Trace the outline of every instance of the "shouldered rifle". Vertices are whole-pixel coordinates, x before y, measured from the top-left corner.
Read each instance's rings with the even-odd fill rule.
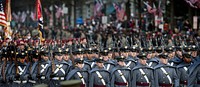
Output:
[[[50,51],[50,60],[52,65],[51,66],[52,72],[51,70],[52,74],[54,72],[56,67],[54,61],[53,56],[54,58],[53,50],[52,49],[48,51]]]

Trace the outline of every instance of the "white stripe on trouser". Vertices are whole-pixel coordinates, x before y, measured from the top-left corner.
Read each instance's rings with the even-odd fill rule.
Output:
[[[106,84],[103,78],[99,72],[100,71],[96,71],[96,73],[101,80],[102,84],[105,85],[106,85]]]
[[[46,68],[47,68],[48,64],[45,64],[45,67],[42,63],[41,65],[42,69],[40,72],[41,73],[43,73]]]
[[[27,83],[27,81],[22,81],[16,80],[18,81],[12,81],[19,84],[23,83]]]
[[[27,81],[35,84],[37,82],[33,80],[29,80]]]
[[[108,64],[106,68],[106,70],[109,70],[110,66],[110,64]]]
[[[122,72],[120,71],[122,70],[117,70],[121,77],[125,84],[126,82],[127,84],[127,81]]]
[[[162,67],[161,69],[163,72],[167,77],[170,83],[171,85],[172,83],[172,82],[171,78],[164,68]]]
[[[183,67],[186,72],[188,69],[187,67]]]
[[[64,80],[66,78],[62,77],[54,77],[51,79],[56,80]]]
[[[83,77],[80,72],[77,72],[78,76],[80,77],[83,84],[85,84],[85,81]]]
[[[41,76],[41,80],[42,78],[43,80],[47,78],[45,76]]]
[[[139,70],[144,77],[147,82],[148,84],[149,82],[149,80],[145,73],[142,69],[139,69]]]
[[[22,75],[24,72],[26,68],[25,66],[23,69],[19,66],[18,65],[19,72],[20,70],[19,75]]]

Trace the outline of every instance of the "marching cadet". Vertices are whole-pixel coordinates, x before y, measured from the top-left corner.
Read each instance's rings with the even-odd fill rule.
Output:
[[[89,63],[91,68],[94,68],[95,64],[94,51],[92,48],[87,48],[86,51],[87,55],[86,53],[86,58],[84,60],[88,63]]]
[[[81,48],[77,48],[79,49],[75,50],[74,55],[75,60],[76,58],[80,58],[83,59],[83,54],[84,50]],[[86,70],[90,71],[91,69],[90,64],[89,64],[85,61],[84,60],[84,65],[83,66]]]
[[[112,62],[110,58],[109,60],[108,54],[109,50],[107,49],[105,49],[101,52],[100,52],[102,59],[103,57],[104,63],[104,68],[110,72],[113,71],[111,70],[115,67],[115,63],[114,65],[113,60]]]
[[[192,63],[188,68],[188,77],[189,75],[187,82],[188,80],[188,85],[186,86],[191,87],[199,87],[200,85],[200,77],[199,79],[200,75],[199,77],[200,73],[199,74],[200,70],[200,64],[199,59],[200,61],[199,57],[195,57],[197,58],[193,59]],[[199,51],[198,49],[198,54],[196,55],[199,55]],[[194,50],[193,48],[192,52]],[[193,53],[192,55],[194,55]]]
[[[200,57],[199,55],[196,54],[198,54],[197,49],[198,51],[197,46],[193,45],[191,47],[191,56],[193,60],[193,62],[198,61],[200,60],[199,56]]]
[[[188,68],[191,64],[192,59],[191,58],[191,52],[187,52],[183,53],[183,62],[181,64],[177,65],[177,74],[179,78],[180,83],[180,87],[187,87],[188,82],[187,84],[188,77],[188,75],[187,71],[188,73]]]
[[[38,64],[37,75],[36,76],[38,79],[38,84],[42,84],[43,82],[45,84],[49,84],[51,71],[52,71],[51,68],[51,62],[49,58],[49,51],[47,49],[43,49],[41,52],[41,60]]]
[[[13,82],[11,87],[26,87],[28,85],[27,82],[29,74],[29,69],[28,71],[29,67],[29,63],[28,65],[25,61],[26,53],[21,51],[20,53],[17,53],[17,57],[18,61],[16,61],[14,65],[10,67],[11,71],[10,74],[12,75],[8,76],[11,78],[9,79],[13,81]]]
[[[110,74],[103,66],[103,60],[100,56],[100,58],[95,59],[97,67],[93,68],[90,72],[89,87],[110,87]]]
[[[160,61],[160,63],[156,66],[154,68],[154,73],[155,77],[154,75],[155,81],[155,87],[179,87],[179,80],[176,72],[176,68],[172,66],[168,65],[168,61],[167,57],[168,59],[168,55],[167,53],[163,53],[159,55]]]
[[[132,69],[136,66],[137,60],[137,55],[136,57],[137,53],[137,47],[133,46],[134,47],[129,48],[128,56],[125,60],[126,66],[128,67],[129,65],[130,69]]]
[[[132,46],[134,47],[130,48],[131,51],[130,52],[127,59],[128,61],[129,59],[132,60],[134,62],[135,62],[136,65],[138,58],[137,59],[138,47],[136,46]]]
[[[88,82],[89,78],[89,72],[85,69],[83,67],[83,62],[85,61],[79,58],[78,58],[74,60],[75,64],[75,68],[69,72],[69,73],[66,78],[66,80],[81,80],[82,84],[81,83],[80,87],[89,87],[89,80]]]
[[[134,60],[130,57],[129,56],[128,57],[129,53],[130,50],[128,46],[127,46],[120,48],[121,55],[122,54],[125,58],[124,63],[125,61],[125,66],[130,69],[132,69],[136,64]]]
[[[13,67],[15,63],[14,63],[16,59],[16,54],[15,49],[16,51],[15,47],[12,49],[9,48],[9,51],[3,51],[7,53],[7,56],[11,56],[9,57],[8,58],[9,61],[7,61],[6,70],[5,69],[6,73],[6,77],[7,85],[10,87],[11,87],[12,83],[12,79],[11,81],[9,76],[11,75],[11,68],[9,67]],[[7,50],[8,50],[8,49],[7,48]]]
[[[114,52],[113,48],[108,48],[108,52],[109,50],[108,54],[108,58],[112,61],[114,61],[113,55],[114,57]]]
[[[63,48],[63,52],[62,50],[63,54],[63,60],[69,64],[71,66],[72,66],[72,62],[70,58],[70,49],[68,48]]]
[[[27,50],[26,49],[25,44],[23,40],[20,40],[18,44],[18,48],[17,51],[19,52]]]
[[[37,71],[38,67],[38,64],[40,57],[39,51],[37,50],[33,50],[31,54],[32,60],[30,65],[29,70],[30,73],[28,82],[30,87],[31,87],[38,84],[37,72],[38,70]]]
[[[125,57],[123,56],[120,56],[116,57],[116,59],[118,64],[112,71],[111,76],[112,74],[111,81],[111,87],[131,87],[131,77],[130,73],[131,75],[131,70],[130,69],[126,67],[125,62],[124,63]]]
[[[2,50],[1,57],[0,70],[0,86],[3,87],[8,87],[9,85],[9,84],[6,78],[7,78],[6,75],[7,77],[9,67],[8,56],[8,54],[6,50]]]
[[[153,72],[153,68],[149,67],[146,62],[147,62],[147,54],[145,53],[140,53],[138,56],[139,59],[137,65],[133,68],[132,73],[132,80],[131,84],[132,82],[132,87],[154,87],[154,79]]]
[[[174,66],[178,64],[174,64],[174,62],[176,61],[175,59],[178,59],[175,57],[174,47],[171,46],[164,48],[164,51],[168,53],[168,61],[170,62],[168,63],[169,65]],[[174,59],[175,58],[175,59]]]
[[[159,58],[158,55],[159,57],[159,53],[160,55],[163,51],[162,47],[155,47],[155,57],[159,62]]]
[[[146,55],[147,59],[147,65],[152,68],[156,66],[157,64],[158,66],[159,61],[155,58],[152,57],[153,52],[152,54],[153,50],[153,48],[151,47],[148,48],[145,49],[145,50],[147,53],[147,57]]]
[[[182,62],[182,46],[177,46],[176,49],[175,53],[175,57],[169,60],[169,64],[172,66],[176,66],[175,67]]]
[[[62,59],[63,55],[62,54],[62,50],[61,48],[57,48],[54,50],[54,54],[53,52],[55,60],[53,60],[52,65],[52,72],[50,76],[51,80],[50,79],[49,87],[60,87],[60,82],[65,80],[65,78],[71,68],[71,66]]]

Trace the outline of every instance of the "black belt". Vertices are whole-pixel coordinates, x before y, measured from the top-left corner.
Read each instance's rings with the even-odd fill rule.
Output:
[[[104,85],[98,85],[94,84],[94,87],[107,87]]]
[[[200,81],[197,81],[197,84],[200,84]]]
[[[139,86],[149,86],[151,84],[144,82],[136,82],[136,85]]]
[[[85,84],[81,84],[80,87],[85,87]]]
[[[166,87],[172,87],[174,85],[172,84],[159,83],[159,86]]]
[[[180,81],[180,84],[187,85],[188,84],[187,81]]]
[[[116,85],[122,86],[126,86],[127,84],[128,83],[120,82],[115,82]]]

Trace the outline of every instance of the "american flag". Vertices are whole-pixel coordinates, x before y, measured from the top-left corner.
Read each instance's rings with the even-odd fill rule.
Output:
[[[95,0],[95,4],[96,2],[94,9],[94,16],[100,16],[102,14],[101,11],[103,7],[103,3],[102,0]]]
[[[113,5],[116,11],[116,14],[117,20],[123,21],[125,15],[125,11],[121,5],[123,4],[113,3]]]
[[[155,16],[157,9],[155,8],[155,4],[153,4],[154,6],[154,8],[147,3],[148,2],[143,2],[147,7],[147,9],[150,14],[154,14]]]
[[[4,11],[3,5],[2,2],[3,4],[2,0],[0,0],[0,25],[6,27],[7,27],[6,17]]]

